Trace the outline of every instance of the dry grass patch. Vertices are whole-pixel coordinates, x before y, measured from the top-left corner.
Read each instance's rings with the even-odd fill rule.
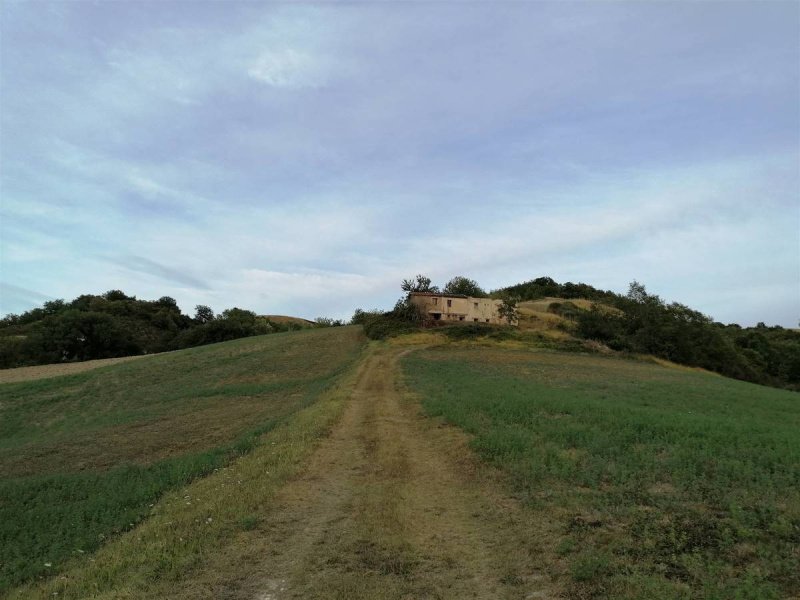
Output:
[[[148,357],[144,355],[137,355],[124,357],[58,364],[32,366],[7,369],[0,369],[0,384],[29,381],[75,374],[128,361]]]

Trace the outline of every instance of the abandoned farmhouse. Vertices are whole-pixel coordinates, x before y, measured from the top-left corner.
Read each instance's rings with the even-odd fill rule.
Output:
[[[466,296],[424,292],[411,292],[410,297],[410,302],[417,307],[428,321],[444,321],[448,322],[457,321],[499,324],[504,322],[497,311],[502,301],[488,298],[475,298]]]

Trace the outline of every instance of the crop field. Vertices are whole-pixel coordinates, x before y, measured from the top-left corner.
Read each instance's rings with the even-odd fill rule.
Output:
[[[155,502],[167,492],[226,465],[233,458],[256,446],[260,436],[310,404],[359,356],[365,340],[358,328],[328,328],[249,338],[131,361],[71,375],[0,385],[0,594],[21,582],[56,573],[69,560],[91,553],[107,540],[145,520]]]
[[[403,359],[405,382],[421,400],[426,413],[463,428],[472,436],[471,446],[485,459],[500,469],[529,511],[557,524],[547,545],[558,558],[556,571],[569,598],[648,598],[765,599],[795,597],[800,589],[800,394],[744,383],[702,372],[606,357],[484,347],[450,348],[416,352]]]

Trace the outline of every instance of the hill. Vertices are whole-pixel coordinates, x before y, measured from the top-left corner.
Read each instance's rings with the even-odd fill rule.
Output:
[[[280,332],[315,325],[307,320],[290,317],[259,317],[254,312],[233,307],[216,316],[208,306],[197,306],[194,318],[183,314],[174,299],[166,296],[154,301],[141,300],[116,289],[101,295],[84,294],[71,301],[55,300],[19,315],[11,314],[0,320],[0,368],[11,368],[30,365],[63,363],[157,353],[257,335]]]
[[[365,341],[358,327],[320,329],[255,337],[143,358],[84,372],[0,385],[0,534],[0,592],[24,580],[58,572],[65,564],[95,550],[99,545],[144,520],[160,497],[193,479],[222,468],[257,444],[261,436],[315,401],[358,356]],[[48,377],[51,367],[37,367],[41,376]]]
[[[553,337],[564,337],[559,331],[580,339],[596,341],[615,351],[651,355],[677,363],[709,370],[734,378],[772,386],[800,389],[800,336],[796,331],[778,326],[769,327],[762,323],[753,328],[715,322],[712,318],[677,302],[667,303],[658,296],[648,293],[645,286],[634,281],[625,295],[597,289],[584,283],[558,283],[547,277],[540,278],[494,291],[495,296],[515,297],[518,301],[524,327],[543,330]]]
[[[52,575],[8,591],[10,598],[160,597],[181,598],[337,598],[398,600],[402,598],[785,598],[797,589],[800,558],[796,551],[800,498],[800,405],[797,394],[694,371],[612,356],[559,351],[539,346],[536,337],[472,337],[444,329],[370,343],[363,355],[360,329],[346,326],[258,337],[141,359],[72,376],[0,386],[4,407],[11,399],[19,434],[0,431],[0,439],[31,450],[32,465],[15,463],[12,452],[0,455],[15,487],[0,490],[16,501],[16,515],[1,514],[2,549],[23,548],[19,564]],[[39,431],[52,435],[66,456],[35,463],[48,442]],[[142,510],[121,513],[116,528],[104,521],[125,496]],[[105,527],[63,539],[77,521],[91,524],[97,514]],[[218,453],[228,439],[243,440],[246,452]],[[109,451],[125,459],[125,468],[103,464]],[[21,513],[23,526],[10,544],[8,535]],[[103,402],[79,403],[87,394],[102,395]],[[246,436],[257,423],[264,424],[260,438]],[[157,436],[161,414],[171,435]],[[17,403],[7,390],[24,390]],[[105,449],[95,453],[89,434]],[[67,559],[51,560],[59,547]],[[111,400],[111,414],[97,409]],[[35,465],[42,475],[23,474]]]
[[[288,324],[290,323],[302,326],[303,327],[311,327],[315,325],[315,322],[304,318],[288,316],[284,315],[264,315],[264,318],[274,323],[283,324]]]
[[[675,363],[716,372],[729,377],[771,386],[800,390],[800,335],[796,330],[760,323],[755,327],[742,327],[736,324],[726,325],[715,321],[710,317],[677,302],[667,303],[658,296],[647,292],[645,286],[635,281],[631,283],[627,295],[598,289],[584,283],[559,283],[548,277],[539,278],[491,291],[490,297],[502,300],[502,310],[515,312],[522,332],[539,338],[544,345],[561,345],[562,349],[577,349],[650,356]],[[427,276],[419,275],[403,282],[401,288],[405,293],[390,312],[356,309],[351,323],[363,324],[368,338],[381,339],[410,332],[428,325],[407,296],[412,292],[440,292]],[[470,335],[513,336],[509,333],[493,332],[478,326],[458,329],[451,333],[458,338],[466,331]],[[484,293],[476,282],[460,276],[443,286],[445,291],[453,287],[452,283],[467,284],[478,293]]]

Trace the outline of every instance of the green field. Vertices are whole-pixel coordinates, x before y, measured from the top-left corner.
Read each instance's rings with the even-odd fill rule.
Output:
[[[257,444],[259,436],[314,402],[359,355],[365,341],[359,329],[347,327],[304,331],[255,337],[146,358],[73,375],[0,386],[0,593],[23,581],[56,573],[69,559],[86,555],[120,532],[130,529],[147,517],[151,506],[166,492],[221,467]]]
[[[421,399],[425,410],[471,433],[473,449],[502,470],[529,508],[556,525],[549,546],[559,557],[560,576],[570,598],[651,598],[764,599],[791,597],[800,590],[800,394],[744,383],[702,372],[605,357],[484,347],[458,348],[450,347],[414,352],[403,361],[406,383]]]

